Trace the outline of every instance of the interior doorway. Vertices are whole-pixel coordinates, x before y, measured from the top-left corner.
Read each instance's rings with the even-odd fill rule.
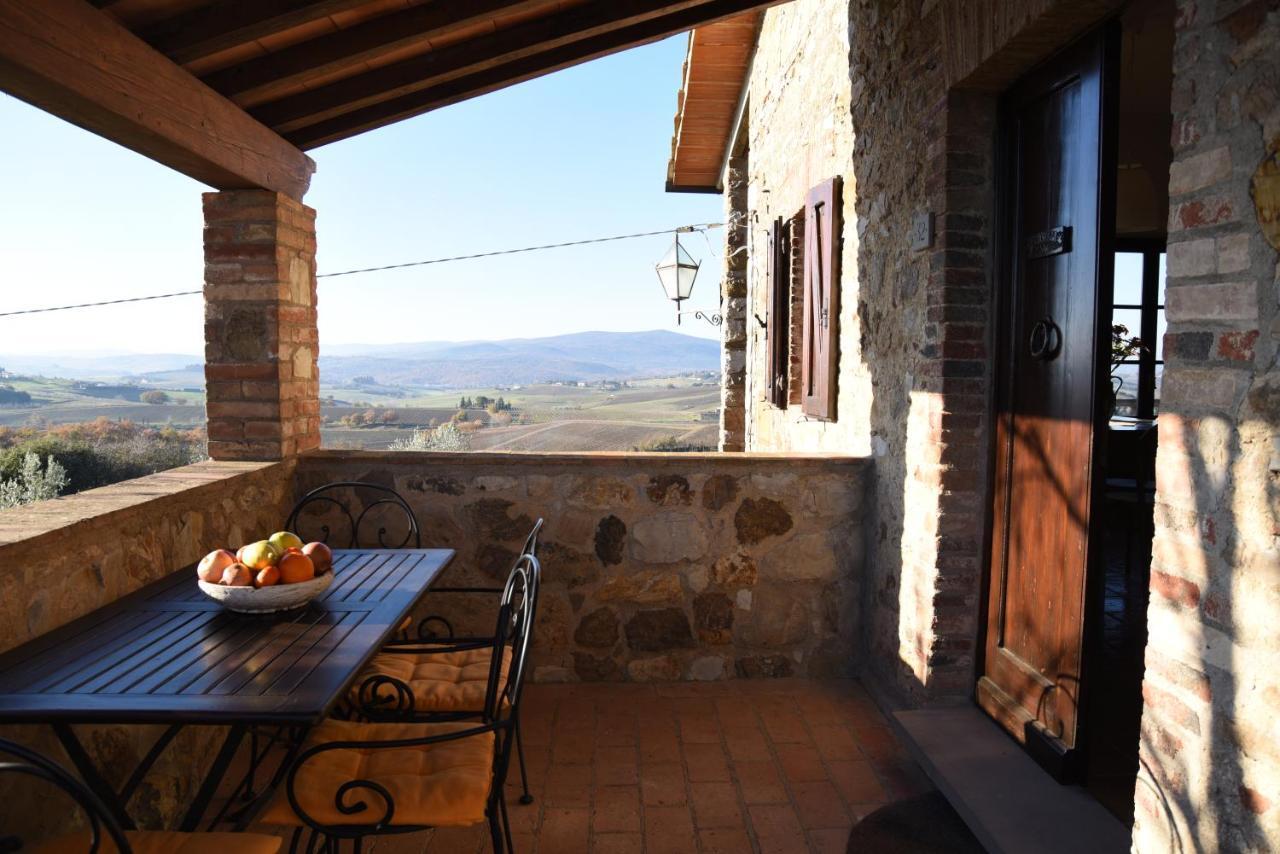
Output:
[[[1117,16],[1025,76],[1005,93],[1001,102],[1002,220],[994,473],[984,654],[976,700],[1060,780],[1084,783],[1118,817],[1131,824],[1137,763],[1154,491],[1155,438],[1162,364],[1164,247],[1167,229],[1173,15],[1173,0],[1137,0]]]

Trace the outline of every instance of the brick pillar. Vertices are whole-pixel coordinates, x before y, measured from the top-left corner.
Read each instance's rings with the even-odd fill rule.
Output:
[[[748,227],[747,201],[748,179],[746,156],[732,157],[726,171],[725,273],[721,288],[722,323],[722,397],[720,431],[720,451],[745,451],[745,388],[746,378]]]
[[[314,210],[284,195],[264,190],[232,190],[204,194],[206,388],[209,453],[216,460],[279,460],[319,446],[318,345],[316,299]]]

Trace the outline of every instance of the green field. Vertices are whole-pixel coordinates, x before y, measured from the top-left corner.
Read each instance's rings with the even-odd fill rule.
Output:
[[[470,434],[472,449],[565,451],[624,450],[673,437],[692,444],[715,445],[719,387],[704,377],[684,376],[631,381],[624,386],[609,384],[539,384],[520,387],[437,390],[379,386],[333,387],[321,384],[324,447],[379,449],[411,434],[412,429],[446,422],[453,416],[462,397],[501,397],[513,405],[512,424],[487,426]],[[184,374],[170,382],[159,381],[142,385],[123,380],[106,383],[90,383],[58,378],[26,377],[0,379],[0,383],[33,396],[31,405],[0,405],[0,426],[76,423],[105,418],[155,426],[196,427],[204,424],[204,393],[192,390],[192,376]],[[370,409],[395,411],[397,420],[390,426],[354,427],[338,423],[341,418]],[[172,401],[157,406],[141,402],[138,395],[150,389],[164,389]],[[487,422],[489,415],[479,409],[469,412],[469,420]]]

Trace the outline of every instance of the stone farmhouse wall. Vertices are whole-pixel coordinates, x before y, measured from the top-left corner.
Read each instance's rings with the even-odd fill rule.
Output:
[[[503,580],[534,519],[546,519],[539,553],[544,570],[534,651],[536,681],[710,680],[743,677],[849,675],[855,667],[859,588],[863,561],[862,525],[867,462],[854,458],[705,454],[467,454],[318,451],[299,458],[298,490],[341,479],[371,482],[394,488],[410,502],[427,543],[457,549],[459,557],[437,584],[448,586],[491,586]],[[444,614],[459,632],[492,632],[492,595],[429,593],[416,615]],[[391,513],[385,515],[388,541],[394,543],[403,532]],[[305,537],[325,517],[318,515],[299,522]],[[356,493],[358,505],[375,497]]]
[[[1029,69],[1124,4],[1059,0],[799,0],[768,11],[760,35],[749,96],[750,215],[754,231],[748,305],[763,308],[763,231],[775,215],[791,216],[808,186],[838,171],[845,179],[838,422],[806,422],[763,401],[763,339],[754,331],[748,348],[747,449],[821,448],[872,455],[875,469],[862,620],[868,672],[878,690],[909,704],[968,701],[976,675],[990,437],[995,123],[998,94]],[[1274,710],[1280,695],[1275,617],[1280,610],[1277,475],[1280,459],[1277,361],[1280,193],[1280,9],[1273,0],[1176,0],[1166,364],[1159,438],[1158,485],[1135,850],[1266,850],[1280,842],[1280,758]],[[933,214],[932,244],[914,251],[908,239],[914,217]]]
[[[1263,850],[1280,845],[1280,733],[1276,712],[1280,699],[1280,551],[1276,534],[1280,533],[1280,314],[1277,310],[1280,251],[1280,5],[1272,2],[1178,2],[1173,95],[1174,158],[1170,179],[1166,359],[1157,465],[1157,496],[1135,845],[1141,850]]]

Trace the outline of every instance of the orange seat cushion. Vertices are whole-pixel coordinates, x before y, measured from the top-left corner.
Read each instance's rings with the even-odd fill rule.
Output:
[[[387,652],[379,653],[357,680],[352,689],[352,701],[358,706],[361,702],[359,691],[364,681],[376,674],[392,677],[409,686],[413,694],[415,710],[421,712],[480,712],[484,709],[492,652],[489,647],[469,650],[406,654]],[[511,649],[505,646],[499,684],[499,690],[505,683],[511,661]],[[379,686],[378,696],[394,704],[396,697],[391,686]]]
[[[232,851],[238,854],[275,854],[281,849],[282,839],[262,834],[220,832],[186,833],[171,831],[126,831],[125,836],[135,854],[227,854]],[[48,841],[35,849],[35,854],[83,854],[90,849],[91,835],[87,832],[67,834]],[[118,854],[118,849],[105,832],[101,834],[100,854]]]
[[[375,790],[353,789],[344,798],[348,805],[364,800],[368,809],[347,816],[335,807],[335,796],[340,786],[352,780],[370,780],[389,790],[395,803],[391,826],[466,826],[485,820],[485,808],[490,789],[494,754],[494,736],[490,731],[442,743],[423,746],[346,748],[322,752],[305,761],[295,779],[295,793],[303,810],[314,820],[331,825],[359,825],[377,821],[386,812],[381,798]],[[374,724],[329,720],[312,730],[303,749],[336,741],[397,740],[439,735],[474,728],[476,723],[458,722],[420,724],[406,723]],[[259,820],[264,824],[294,826],[302,823],[289,802],[286,785],[281,785]]]

